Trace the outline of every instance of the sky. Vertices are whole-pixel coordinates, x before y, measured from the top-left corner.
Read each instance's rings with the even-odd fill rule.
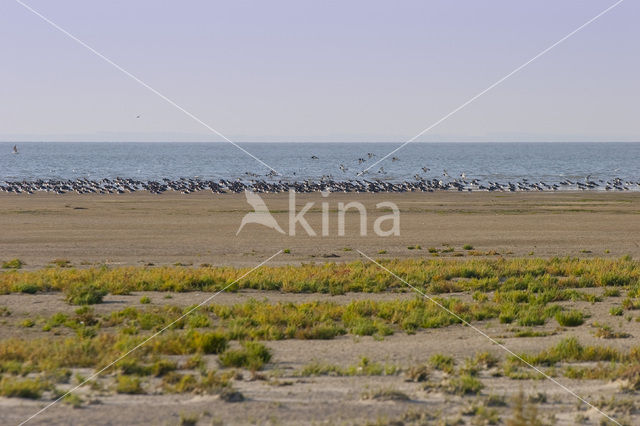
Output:
[[[108,2],[25,0],[32,7],[233,141],[406,141],[614,3],[602,0],[547,0],[516,2],[509,0],[431,0],[390,2],[373,0],[211,1],[112,0]],[[0,141],[219,141],[223,139],[54,28],[13,0],[0,1]],[[640,122],[637,118],[640,76],[640,2],[628,0],[419,138],[420,141],[640,141]]]

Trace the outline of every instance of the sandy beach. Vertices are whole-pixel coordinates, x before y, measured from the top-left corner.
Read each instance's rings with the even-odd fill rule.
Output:
[[[472,324],[516,353],[551,353],[569,342],[579,342],[579,352],[601,354],[594,358],[564,354],[553,366],[541,364],[544,371],[625,424],[635,424],[640,412],[633,399],[632,358],[638,345],[635,260],[640,254],[637,237],[640,233],[640,193],[438,193],[296,195],[296,212],[307,203],[315,203],[304,217],[319,235],[322,228],[322,201],[331,203],[329,236],[309,236],[299,227],[295,238],[252,223],[235,236],[243,216],[252,210],[243,195],[180,194],[68,195],[0,195],[0,261],[18,258],[24,263],[19,271],[2,272],[6,284],[14,274],[30,274],[0,295],[2,369],[18,371],[42,389],[36,398],[0,397],[1,423],[20,423],[95,371],[74,360],[65,367],[30,366],[39,359],[13,364],[22,347],[40,341],[43,345],[79,342],[88,345],[103,339],[150,333],[141,321],[173,315],[210,298],[214,290],[107,292],[102,303],[79,309],[68,301],[68,288],[82,285],[74,271],[107,265],[106,271],[132,265],[136,271],[153,271],[156,266],[172,266],[163,273],[179,277],[191,270],[214,270],[216,266],[253,267],[279,250],[287,250],[272,261],[271,266],[363,260],[356,249],[380,259],[442,259],[443,266],[479,260],[477,268],[506,268],[483,281],[455,267],[425,280],[425,288],[466,307],[459,312],[481,312]],[[133,364],[155,362],[159,355],[176,370],[155,376],[119,368],[107,371],[31,421],[35,424],[161,424],[171,425],[272,424],[496,424],[522,415],[546,424],[600,424],[602,413],[581,403],[558,385],[513,362],[510,355],[476,331],[458,323],[427,324],[448,317],[434,307],[431,319],[416,329],[406,328],[406,320],[392,319],[412,312],[368,318],[369,313],[416,300],[416,294],[402,287],[372,293],[348,291],[334,295],[291,286],[288,291],[243,289],[235,293],[223,293],[204,307],[207,318],[202,325],[184,326],[182,337],[215,329],[229,336],[227,353],[187,351],[168,355],[157,345],[151,358],[133,357]],[[336,336],[255,338],[270,352],[270,360],[258,368],[227,368],[223,356],[242,347],[244,339],[233,334],[256,321],[232,317],[231,324],[210,309],[236,309],[240,305],[245,313],[256,309],[298,309],[308,315],[321,309],[347,310],[335,317]],[[375,209],[381,200],[396,203],[400,210],[400,236],[380,237],[371,232],[374,219],[387,212]],[[337,235],[337,205],[353,201],[361,202],[368,211],[368,235],[361,237],[357,214],[346,214],[346,236]],[[286,193],[262,195],[276,221],[286,230],[290,204]],[[595,260],[581,267],[566,258],[566,271],[550,262],[541,266],[550,272],[540,275],[535,262],[557,256]],[[374,330],[361,331],[348,318],[352,309]],[[12,396],[11,380],[20,380],[12,373],[4,376],[0,391]],[[75,277],[56,280],[64,291],[44,290],[54,276]],[[205,373],[225,382],[203,390]],[[122,352],[118,342],[106,345],[111,358]],[[593,279],[582,286],[584,268],[593,268]],[[579,316],[574,324],[558,316],[558,312]],[[515,260],[510,268],[492,261],[503,258]],[[513,291],[513,283],[524,283],[527,291]],[[603,266],[597,258],[611,258],[611,266]],[[294,316],[268,327],[285,326]],[[122,380],[129,380],[135,388],[123,388]],[[438,364],[438,357],[449,361],[448,368]],[[539,298],[540,285],[550,295]],[[131,278],[130,286],[147,285]],[[371,303],[382,308],[365,309]],[[318,281],[313,275],[302,280]]]
[[[275,260],[280,263],[316,261],[347,261],[359,258],[355,248],[371,255],[383,251],[390,257],[402,258],[428,256],[427,248],[471,244],[478,251],[494,251],[504,256],[605,256],[640,255],[640,246],[637,237],[640,233],[640,193],[438,193],[366,194],[333,194],[326,199],[317,194],[296,194],[297,212],[308,202],[316,203],[304,216],[319,236],[311,237],[298,225],[295,238],[259,225],[249,224],[236,236],[242,217],[252,210],[243,195],[179,194],[154,195],[142,193],[105,196],[95,195],[0,195],[0,216],[3,226],[0,242],[0,259],[21,258],[27,268],[41,267],[54,259],[66,259],[76,266],[95,264],[123,265],[174,264],[253,265],[280,249],[289,249],[290,253]],[[374,206],[381,201],[392,201],[401,209],[400,236],[378,237],[372,231],[373,219],[385,213]],[[361,237],[359,220],[354,210],[347,212],[345,236],[338,236],[336,209],[338,202],[360,201],[368,211],[367,236]],[[286,231],[289,215],[288,194],[267,194],[262,196],[277,221]],[[329,236],[321,236],[321,202],[328,202],[330,210]],[[408,246],[420,246],[422,250],[409,250]]]

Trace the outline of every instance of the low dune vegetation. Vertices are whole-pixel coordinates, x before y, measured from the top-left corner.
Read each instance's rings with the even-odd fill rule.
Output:
[[[520,396],[521,402],[512,403],[519,389],[541,386],[545,374],[562,381],[579,380],[613,389],[614,394],[635,396],[640,390],[640,347],[632,327],[640,322],[640,264],[627,257],[615,260],[562,258],[550,259],[382,260],[383,264],[434,299],[404,293],[412,290],[376,265],[364,262],[265,267],[237,282],[227,291],[264,290],[231,298],[224,303],[215,299],[199,308],[178,292],[217,291],[231,284],[248,269],[225,267],[143,267],[79,269],[59,266],[34,271],[10,270],[0,273],[0,287],[5,299],[56,298],[58,308],[44,313],[0,306],[1,331],[5,333],[0,343],[0,397],[52,400],[107,366],[99,377],[93,377],[77,392],[62,401],[73,407],[88,406],[95,398],[195,394],[214,396],[224,403],[245,401],[247,386],[255,393],[286,386],[294,393],[310,385],[322,389],[326,380],[336,380],[336,386],[360,380],[350,395],[369,404],[398,404],[439,397],[479,424],[499,424],[499,418],[541,418],[567,409],[542,391]],[[289,348],[331,344],[348,352],[361,343],[387,345],[410,341],[423,343],[408,357],[383,358],[378,351],[330,359],[315,358],[314,353],[286,357]],[[462,323],[480,327],[499,342],[530,342],[513,356],[492,345],[450,353],[439,345],[457,331],[475,332]],[[300,293],[286,300],[268,297],[282,293]],[[634,403],[623,415],[640,413]],[[125,359],[110,363],[136,347]],[[156,291],[164,293],[131,294],[140,291]],[[499,396],[495,389],[509,389]],[[318,293],[337,295],[318,298]],[[133,295],[108,299],[113,295]]]
[[[640,264],[627,256],[620,259],[540,258],[448,260],[433,259],[379,260],[383,265],[414,285],[432,293],[441,293],[480,290],[484,291],[500,289],[525,290],[536,293],[544,288],[570,288],[634,286],[637,292],[640,287]],[[0,292],[73,291],[73,287],[88,286],[115,294],[125,294],[135,291],[216,291],[224,288],[248,272],[249,268],[217,267],[122,267],[113,268],[105,267],[84,269],[53,267],[35,271],[7,270],[0,272]],[[408,291],[406,285],[371,262],[358,261],[350,263],[313,263],[294,266],[263,266],[231,286],[230,291],[242,289],[275,290],[286,292],[342,294],[352,292]]]

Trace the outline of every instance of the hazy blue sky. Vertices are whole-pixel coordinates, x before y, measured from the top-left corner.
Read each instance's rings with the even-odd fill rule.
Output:
[[[26,0],[30,5],[232,139],[239,141],[336,141],[401,141],[408,139],[463,102],[607,7],[614,0],[458,1],[301,1],[194,1],[118,0],[98,2],[82,0]],[[220,140],[189,118],[11,0],[0,1],[0,140]],[[638,105],[640,101],[640,1],[627,1],[423,137],[419,140],[640,140]]]

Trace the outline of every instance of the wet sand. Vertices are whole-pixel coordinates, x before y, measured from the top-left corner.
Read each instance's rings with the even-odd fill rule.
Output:
[[[304,216],[318,235],[312,238],[298,225],[295,236],[285,235],[260,225],[248,224],[235,236],[244,215],[252,210],[242,193],[217,195],[200,193],[186,195],[174,193],[159,195],[140,193],[117,195],[36,194],[30,195],[0,194],[0,261],[19,257],[30,269],[44,266],[54,259],[67,259],[75,266],[106,263],[119,265],[170,264],[254,265],[282,248],[291,251],[274,259],[273,263],[292,263],[312,261],[350,261],[359,258],[355,248],[372,255],[383,251],[390,257],[430,256],[426,248],[450,245],[460,252],[463,245],[470,244],[479,252],[494,251],[505,256],[603,256],[640,255],[640,193],[458,193],[439,192],[435,193],[359,194],[334,193],[324,199],[320,194],[297,194],[296,203],[298,213],[307,202],[316,203]],[[400,236],[378,237],[373,231],[374,219],[389,212],[376,209],[376,204],[383,201],[395,202],[400,209]],[[367,236],[361,236],[359,218],[355,210],[348,210],[345,236],[338,236],[338,202],[362,202],[368,211]],[[288,232],[289,204],[288,194],[267,194],[262,196],[280,226]],[[329,203],[329,236],[322,236],[322,202]],[[408,246],[421,246],[421,250],[408,250]]]

